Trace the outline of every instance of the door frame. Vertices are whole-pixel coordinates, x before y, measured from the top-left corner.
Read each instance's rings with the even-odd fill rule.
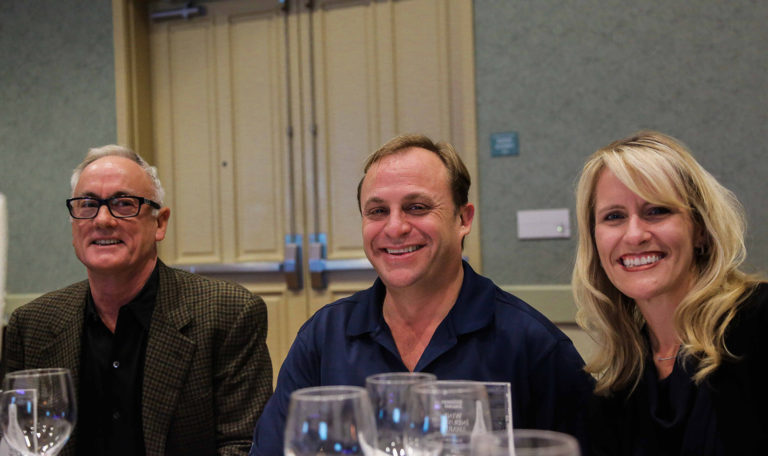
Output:
[[[153,164],[157,159],[153,144],[153,127],[150,76],[149,25],[148,0],[112,0],[115,81],[116,97],[117,142],[133,149]],[[477,135],[474,51],[459,53],[468,57],[450,63],[459,69],[461,82],[458,89],[451,95],[457,99],[468,100],[465,113],[466,117],[452,127],[456,138],[454,146],[460,151],[466,166],[475,183],[470,189],[469,200],[478,209],[480,205],[478,188]],[[474,217],[472,232],[467,238],[465,244],[465,254],[470,258],[474,269],[482,274],[480,217]],[[452,24],[453,36],[470,36],[474,48],[474,20],[470,20],[468,24]],[[473,1],[460,0],[458,8],[466,8],[461,12],[473,18]]]
[[[150,77],[149,28],[148,2],[140,0],[112,0],[113,34],[115,60],[114,64],[116,97],[117,142],[135,150],[151,162],[155,161],[152,139],[152,118]]]

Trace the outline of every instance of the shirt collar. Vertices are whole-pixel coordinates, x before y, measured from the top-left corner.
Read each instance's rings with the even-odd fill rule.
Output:
[[[461,335],[476,331],[492,323],[495,312],[495,297],[496,288],[491,280],[476,273],[467,262],[463,261],[464,279],[457,301],[447,317],[451,319],[456,334]]]
[[[495,286],[490,280],[477,274],[466,261],[462,261],[464,276],[462,284],[457,300],[447,316],[445,323],[450,324],[455,334],[460,335],[469,333],[485,327],[492,322],[495,310],[494,302]],[[367,293],[361,293],[357,303],[350,316],[345,335],[352,337],[378,331],[384,324],[382,310],[383,301],[386,294],[386,289],[382,281],[378,277]]]
[[[131,312],[145,330],[149,329],[152,315],[154,310],[159,283],[159,260],[149,278],[138,294],[128,303],[121,308],[121,313],[124,309]],[[89,288],[87,296],[85,316],[86,321],[97,322],[101,321],[97,311]]]
[[[383,326],[383,318],[382,307],[384,298],[386,294],[386,289],[380,278],[377,278],[371,288],[362,292],[358,293],[359,298],[350,316],[349,323],[346,330],[346,335],[352,337],[375,332]]]

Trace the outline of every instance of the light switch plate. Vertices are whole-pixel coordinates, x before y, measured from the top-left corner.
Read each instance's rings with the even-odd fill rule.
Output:
[[[570,230],[569,209],[566,208],[562,209],[530,210],[522,210],[517,212],[517,217],[518,239],[539,239],[570,238]]]

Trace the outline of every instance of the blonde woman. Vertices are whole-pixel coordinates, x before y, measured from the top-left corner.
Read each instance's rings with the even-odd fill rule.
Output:
[[[746,255],[744,244],[745,220],[742,209],[734,195],[715,180],[679,141],[660,133],[645,130],[594,152],[585,165],[576,191],[579,242],[572,282],[580,325],[593,336],[601,348],[585,368],[597,378],[590,426],[595,455],[715,455],[768,454],[768,285],[738,269]]]

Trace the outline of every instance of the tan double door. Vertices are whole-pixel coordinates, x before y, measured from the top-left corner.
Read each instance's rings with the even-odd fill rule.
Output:
[[[168,236],[161,244],[161,256],[166,262],[205,274],[235,280],[264,297],[269,309],[269,344],[276,372],[299,327],[318,307],[370,285],[375,276],[363,254],[356,191],[364,158],[392,136],[404,132],[419,132],[454,143],[476,178],[472,6],[469,0],[347,0],[302,2],[235,0],[206,3],[207,15],[189,20],[154,22],[148,24],[153,148],[172,213]],[[465,253],[474,266],[479,266],[478,226],[467,240]]]

